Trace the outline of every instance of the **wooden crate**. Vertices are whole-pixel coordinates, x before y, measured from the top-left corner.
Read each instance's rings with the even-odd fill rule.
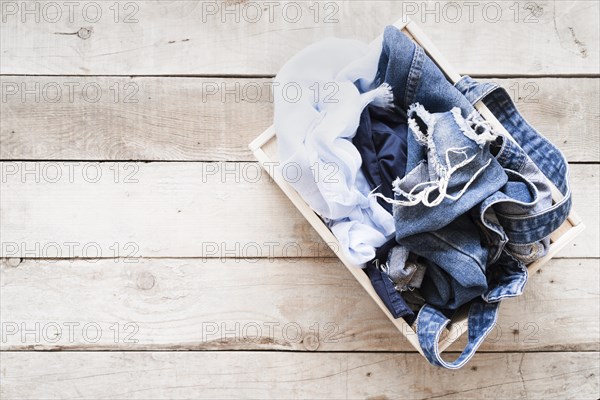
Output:
[[[369,279],[362,269],[352,263],[340,249],[338,240],[320,218],[275,168],[266,168],[267,164],[271,166],[278,162],[277,153],[277,141],[273,125],[250,143],[249,147],[259,162],[267,171],[276,183],[313,227],[321,237],[332,249],[373,300],[404,336],[423,355],[415,330],[402,318],[394,318],[373,288]],[[424,49],[429,56],[445,74],[449,81],[454,84],[461,79],[461,75],[456,72],[415,22],[405,19],[393,24]],[[527,266],[530,274],[536,271],[553,257],[585,228],[579,216],[572,210],[566,221],[551,236],[551,246],[546,256]],[[439,345],[440,351],[443,351],[467,331],[467,309],[464,307],[456,312],[441,339]],[[487,107],[480,101],[475,107],[485,119],[489,121],[496,130],[502,132],[511,137],[505,129],[491,113]],[[553,198],[555,202],[561,200],[562,194],[552,185],[553,191]]]

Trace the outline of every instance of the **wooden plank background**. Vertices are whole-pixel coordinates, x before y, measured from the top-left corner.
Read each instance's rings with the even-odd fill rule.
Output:
[[[468,399],[495,398],[591,398],[597,389],[596,379],[598,375],[597,355],[593,353],[518,353],[482,354],[467,367],[457,372],[442,374],[439,369],[432,369],[418,353],[297,353],[275,352],[88,352],[38,353],[28,356],[22,352],[0,353],[2,364],[13,366],[4,372],[5,379],[11,382],[5,388],[6,397],[20,399],[25,392],[35,398],[81,398],[83,394],[95,399],[160,399],[165,398],[188,399],[239,399],[241,389],[249,397],[262,399],[301,398],[313,399],[328,398],[409,398],[414,399],[429,398]],[[29,385],[33,379],[37,385]]]
[[[181,350],[250,350],[267,349],[309,351],[415,351],[368,296],[356,296],[362,289],[336,258],[320,259],[149,259],[137,260],[25,260],[17,264],[5,261],[2,267],[2,320],[18,323],[18,331],[7,336],[2,345],[2,350],[51,350],[56,348],[74,350]],[[500,322],[481,349],[489,352],[560,350],[598,351],[599,319],[590,320],[599,294],[597,261],[592,259],[554,259],[538,273],[533,275],[524,296],[503,302]],[[32,334],[22,339],[20,323],[33,329],[37,321],[42,325],[56,322],[59,326],[50,326],[37,338]],[[103,334],[96,342],[88,341],[81,330],[90,323],[89,337],[94,338],[98,323]],[[75,335],[69,337],[67,322],[81,321]],[[136,329],[135,343],[124,338]],[[128,323],[136,323],[131,327],[124,327]],[[92,286],[94,297],[88,292]]]
[[[273,3],[272,19],[264,2],[159,1],[101,2],[77,2],[72,12],[59,2],[31,2],[28,15],[19,2],[2,1],[0,31],[0,166],[0,240],[1,398],[375,398],[599,398],[599,354],[600,160],[599,5],[593,1],[479,2],[469,7],[465,2],[363,1]],[[459,71],[504,85],[530,122],[562,149],[571,164],[574,205],[588,229],[530,279],[524,296],[504,302],[497,326],[468,367],[454,373],[432,367],[407,343],[314,231],[258,166],[246,145],[272,122],[273,105],[270,93],[272,77],[290,55],[328,34],[370,41],[404,13],[416,21]],[[257,4],[263,17],[252,20]],[[449,350],[460,351],[464,337]]]
[[[4,58],[0,66],[4,74],[95,75],[274,75],[289,57],[320,38],[333,35],[369,41],[378,36],[383,26],[392,24],[404,15],[421,24],[435,44],[461,73],[483,75],[589,75],[598,73],[600,53],[597,44],[598,6],[592,1],[566,1],[506,2],[479,2],[472,6],[459,2],[460,11],[444,2],[379,1],[367,2],[349,0],[337,2],[304,2],[282,1],[271,7],[260,1],[244,7],[243,1],[222,2],[174,1],[135,1],[133,7],[122,1],[117,14],[112,3],[100,2],[101,10],[82,6],[73,11],[73,22],[65,9],[60,17],[48,7],[45,20],[55,23],[36,23],[34,17],[18,12],[7,16],[0,35]],[[270,10],[257,12],[255,5],[262,5]],[[242,3],[237,12],[231,3]],[[81,28],[86,29],[84,34],[76,35]],[[470,51],[461,51],[467,43]]]

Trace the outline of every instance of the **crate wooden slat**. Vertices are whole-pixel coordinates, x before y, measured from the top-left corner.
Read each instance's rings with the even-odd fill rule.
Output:
[[[415,330],[402,318],[394,318],[377,294],[371,284],[369,279],[362,269],[352,263],[344,253],[340,251],[337,239],[320,218],[284,178],[277,168],[265,168],[276,183],[334,252],[389,319],[416,349],[423,355]],[[461,75],[451,66],[416,23],[405,19],[396,22],[395,26],[402,31],[424,49],[429,56],[444,73],[450,82],[455,83],[461,79]],[[550,236],[551,245],[547,255],[528,266],[530,274],[536,271],[553,257],[579,234],[585,228],[580,217],[572,210],[566,221]],[[261,165],[272,165],[278,161],[277,152],[277,141],[274,128],[272,125],[248,145]],[[467,331],[467,311],[464,307],[456,312],[439,342],[440,351],[443,351]],[[485,119],[489,121],[495,129],[511,137],[505,129],[481,101],[475,106]],[[555,202],[561,200],[562,194],[553,186],[553,198]]]

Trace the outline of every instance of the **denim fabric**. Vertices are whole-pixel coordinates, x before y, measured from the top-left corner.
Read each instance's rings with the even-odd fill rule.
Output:
[[[488,303],[479,298],[473,302],[469,310],[468,319],[468,339],[466,347],[457,359],[451,363],[444,360],[439,356],[440,352],[438,346],[439,341],[441,334],[450,321],[442,312],[429,305],[425,305],[419,312],[417,318],[417,332],[420,344],[425,356],[431,364],[449,369],[458,369],[465,365],[472,357],[477,349],[494,327],[497,319],[497,314],[499,303]]]
[[[515,297],[521,295],[524,289],[528,276],[527,268],[524,263],[504,250],[496,261],[488,266],[487,274],[488,290],[481,298],[487,302],[497,302],[504,298]]]
[[[383,267],[387,261],[389,252],[397,244],[392,240],[377,250],[375,259],[368,263],[364,269],[370,280],[375,290],[390,312],[396,318],[402,317],[408,321],[413,321],[415,316],[413,312],[401,295],[396,289],[394,283],[386,273],[382,271]]]
[[[457,218],[500,189],[505,184],[507,179],[502,167],[489,151],[489,138],[479,134],[472,128],[473,124],[462,116],[460,109],[456,108],[444,113],[430,114],[420,104],[410,108],[408,113],[409,129],[409,159],[407,175],[395,183],[396,200],[394,210],[394,216],[396,223],[396,239],[402,244],[402,239],[412,235],[441,229]],[[413,159],[415,154],[422,154],[423,158],[416,163]]]
[[[489,144],[494,138],[489,131],[477,132],[475,120],[469,121],[462,116],[460,109],[454,108],[449,112],[430,114],[420,106],[411,106],[408,113],[410,145],[423,147],[424,158],[402,179],[397,181],[395,189],[397,193],[394,210],[396,225],[396,240],[412,252],[429,261],[421,292],[428,303],[439,308],[453,310],[484,294],[487,289],[486,274],[488,251],[482,244],[478,225],[467,213],[484,199],[490,196],[506,184],[506,174],[489,150]]]
[[[402,240],[401,244],[428,261],[427,269],[421,287],[421,293],[428,303],[441,309],[456,309],[464,304],[485,293],[488,288],[486,277],[486,265],[488,257],[488,250],[481,244],[480,233],[469,214],[464,214],[453,221],[447,226],[437,231],[424,233],[407,237]]]
[[[397,245],[390,251],[387,264],[386,272],[393,282],[396,289],[401,292],[410,291],[416,288],[420,288],[424,279],[427,266],[418,260],[416,255],[410,253],[406,247]]]
[[[469,101],[461,92],[448,82],[445,76],[431,59],[426,55],[425,51],[394,26],[387,26],[384,31],[381,56],[379,62],[377,79],[391,85],[394,97],[394,104],[402,110],[406,110],[414,103],[420,103],[431,113],[445,112],[455,107],[459,107],[466,116],[474,109]],[[385,71],[385,76],[382,76],[382,71]]]
[[[414,314],[405,302],[400,293],[395,288],[393,283],[386,274],[381,271],[372,263],[368,263],[364,270],[368,276],[376,292],[394,318],[398,318],[402,317],[407,318],[414,318]]]
[[[433,364],[452,369],[459,368],[467,362],[494,326],[499,302],[503,298],[521,295],[527,279],[526,263],[543,255],[548,243],[548,236],[566,220],[571,204],[567,163],[559,150],[529,125],[518,112],[506,92],[493,84],[479,84],[467,76],[453,86],[419,46],[394,27],[387,27],[384,34],[379,70],[386,69],[385,81],[393,88],[395,105],[409,111],[409,134],[407,140],[407,175],[395,183],[396,200],[393,208],[398,242],[430,262],[420,291],[428,303],[417,315],[417,333],[424,355]],[[448,322],[448,311],[466,303],[469,308],[468,326],[469,334],[467,347],[455,362],[446,362],[441,359],[437,343],[441,333]],[[482,100],[511,135],[506,136],[490,131],[489,126],[474,110],[473,104]],[[553,183],[565,197],[552,205],[550,188],[546,179]]]
[[[523,263],[506,252],[502,252],[498,260],[489,266],[487,275],[488,289],[485,294],[473,300],[469,305],[468,320],[468,340],[467,345],[459,357],[452,362],[445,361],[441,358],[438,346],[439,338],[443,331],[450,321],[445,312],[430,305],[425,305],[419,312],[416,319],[418,339],[424,354],[431,364],[451,369],[458,369],[471,359],[477,349],[495,325],[501,299],[521,295],[527,280],[527,268]]]
[[[500,136],[499,149],[495,158],[505,169],[509,179],[508,183],[494,196],[485,200],[478,208],[482,222],[493,235],[491,245],[497,248],[495,260],[506,243],[506,249],[514,256],[528,264],[546,255],[549,244],[549,235],[565,222],[571,207],[571,193],[568,181],[568,165],[562,153],[551,143],[534,129],[519,113],[506,91],[495,84],[480,84],[468,76],[464,76],[455,86],[471,101],[475,103],[481,99],[512,137]],[[553,206],[551,188],[549,182],[553,183],[564,197]],[[486,216],[492,208],[495,215],[496,221],[490,221]]]

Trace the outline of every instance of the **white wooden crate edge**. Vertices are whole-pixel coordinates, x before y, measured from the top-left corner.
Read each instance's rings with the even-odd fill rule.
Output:
[[[248,145],[259,162],[271,176],[274,181],[292,202],[322,238],[332,249],[355,278],[407,340],[423,355],[415,330],[402,318],[394,318],[377,294],[371,284],[369,279],[362,269],[352,263],[343,252],[338,251],[337,239],[320,218],[285,179],[277,169],[265,167],[278,161],[264,149],[269,144],[274,147],[275,133],[274,127],[271,126]],[[397,21],[394,25],[408,35],[427,52],[429,56],[445,74],[453,84],[461,80],[461,75],[456,72],[419,27],[412,21],[406,19]],[[572,210],[567,220],[551,237],[551,245],[547,255],[528,266],[530,274],[536,271],[553,257],[579,234],[585,227],[578,215]],[[445,335],[441,339],[439,345],[440,351],[443,351],[467,331],[467,314],[464,309],[459,311],[454,315]],[[489,121],[495,129],[507,133],[504,128],[483,103],[479,102],[476,107],[485,119]],[[558,201],[563,195],[554,187],[553,194],[554,200]]]

